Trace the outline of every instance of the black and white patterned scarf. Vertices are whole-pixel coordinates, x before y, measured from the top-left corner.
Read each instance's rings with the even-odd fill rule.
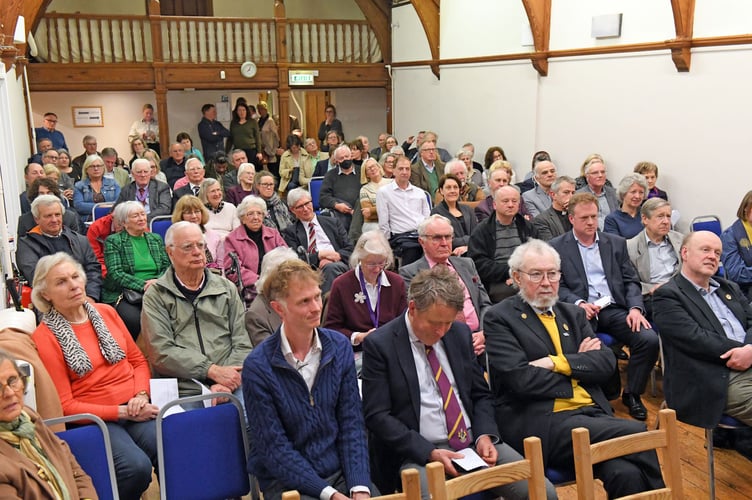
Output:
[[[71,370],[81,377],[93,369],[91,360],[75,335],[69,321],[64,318],[58,311],[53,308],[43,316],[43,321],[55,336],[61,347],[66,363]],[[102,317],[96,309],[86,301],[84,307],[97,335],[101,352],[108,363],[113,365],[126,358],[125,353],[109,331]]]
[[[225,202],[221,201],[217,207],[218,208],[214,208],[208,203],[205,205],[207,209],[211,212],[215,214],[219,214],[224,208]]]

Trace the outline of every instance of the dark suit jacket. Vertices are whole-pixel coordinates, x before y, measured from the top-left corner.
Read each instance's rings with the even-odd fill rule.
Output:
[[[174,191],[172,195],[172,206],[173,210],[177,202],[182,196],[189,195],[193,195],[193,191],[192,191],[190,183],[189,183],[184,186]]]
[[[567,223],[563,224],[561,219],[553,207],[547,209],[534,218],[533,223],[535,230],[536,228],[538,240],[549,241],[558,236],[562,235],[566,232],[571,230],[572,227],[567,218]]]
[[[534,434],[542,439],[544,458],[548,457],[552,445],[549,438],[553,408],[555,399],[571,398],[573,394],[571,379],[577,379],[582,387],[586,389],[597,406],[610,415],[614,412],[599,385],[607,381],[613,372],[616,361],[612,351],[603,345],[600,350],[578,353],[579,346],[584,338],[594,336],[583,310],[576,306],[559,302],[553,308],[560,336],[563,353],[570,365],[572,372],[569,376],[532,366],[528,362],[556,353],[553,342],[534,310],[516,294],[491,307],[484,319],[484,328],[492,388],[495,400],[496,418],[505,441],[518,450],[523,450],[523,439]]]
[[[404,315],[400,315],[368,336],[363,342],[363,406],[366,425],[372,438],[370,442],[375,456],[383,460],[383,465],[391,465],[394,472],[387,475],[396,479],[396,470],[403,461],[409,460],[418,464],[426,464],[435,446],[420,434],[420,388]],[[465,324],[454,322],[441,341],[446,352],[461,400],[471,424],[473,436],[477,437],[485,434],[495,437],[499,435],[494,418],[491,395],[473,351],[470,331]]]
[[[618,305],[627,309],[637,307],[644,311],[640,282],[636,271],[629,258],[625,240],[619,236],[609,234],[598,231],[599,249],[604,270],[613,302]],[[588,300],[588,282],[578,245],[572,231],[553,239],[549,242],[557,251],[561,257],[561,268],[562,276],[559,288],[559,297],[562,301],[573,304],[579,300]]]
[[[323,177],[328,171],[329,162],[329,158],[320,160],[316,163],[312,177]]]
[[[452,265],[468,290],[482,329],[483,317],[492,304],[480,278],[474,263],[471,259],[463,257],[450,256],[449,261]],[[399,268],[399,272],[405,282],[405,287],[408,288],[414,276],[418,274],[421,270],[429,269],[428,261],[423,255],[420,259],[408,265]]]
[[[148,190],[150,212],[148,216],[149,221],[157,216],[167,215],[171,215],[172,209],[172,200],[169,185],[153,179],[149,181]],[[116,204],[126,201],[132,201],[136,200],[137,187],[135,181],[128,184],[122,188]]]
[[[324,231],[329,239],[336,252],[340,254],[342,262],[347,264],[354,248],[352,242],[349,240],[347,232],[339,221],[335,217],[329,216],[317,216],[318,221]],[[285,241],[290,248],[295,249],[302,246],[307,252],[308,246],[308,232],[306,226],[299,220],[287,227],[282,231],[282,235]],[[317,253],[308,253],[307,256],[308,261],[313,267],[318,268],[319,264],[319,259]]]
[[[741,323],[746,332],[744,344],[728,338],[716,316],[692,283],[679,273],[656,291],[653,297],[655,310],[661,312],[654,317],[662,341],[664,357],[664,392],[669,407],[676,410],[678,419],[686,423],[705,428],[712,428],[717,425],[725,408],[730,370],[719,356],[730,349],[752,343],[752,311],[746,298],[735,283],[715,277],[721,286],[716,293]]]

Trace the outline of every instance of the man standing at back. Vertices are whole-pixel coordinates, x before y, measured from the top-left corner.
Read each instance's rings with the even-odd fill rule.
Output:
[[[216,107],[212,104],[208,103],[203,105],[201,109],[203,117],[197,126],[202,146],[204,159],[216,158],[217,153],[225,151],[225,139],[230,136],[230,132],[222,123],[217,120],[217,112]]]
[[[58,116],[53,112],[48,112],[44,114],[42,127],[35,128],[35,133],[37,141],[43,139],[50,139],[52,143],[52,147],[55,149],[68,149],[64,135],[59,131],[55,129],[58,122]]]
[[[598,200],[590,193],[577,193],[570,201],[568,211],[573,230],[550,241],[561,257],[562,280],[559,289],[559,297],[564,302],[575,304],[584,309],[594,331],[608,333],[630,348],[630,358],[627,370],[627,385],[622,394],[622,400],[632,417],[641,420],[647,419],[647,411],[640,398],[645,389],[650,374],[658,357],[658,337],[645,317],[639,278],[629,258],[625,240],[620,237],[598,231]]]
[[[283,322],[273,335],[262,342],[244,361],[242,378],[251,445],[248,462],[248,471],[257,477],[265,500],[280,500],[283,491],[298,490],[304,500],[367,500],[372,492],[365,429],[352,349],[348,338],[338,332],[320,328],[322,301],[318,273],[301,261],[294,260],[283,263],[267,277],[261,292]]]

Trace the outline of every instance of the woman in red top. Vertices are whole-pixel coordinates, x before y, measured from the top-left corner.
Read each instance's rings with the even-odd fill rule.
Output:
[[[40,357],[50,374],[59,394],[64,414],[93,413],[106,421],[112,445],[119,494],[122,499],[138,499],[151,482],[152,468],[157,466],[155,418],[159,409],[149,402],[149,386],[150,372],[147,362],[114,309],[106,304],[92,304],[87,301],[85,290],[86,276],[80,264],[67,254],[61,252],[41,258],[37,265],[33,283],[32,300],[36,308],[43,313],[42,322],[33,335]]]

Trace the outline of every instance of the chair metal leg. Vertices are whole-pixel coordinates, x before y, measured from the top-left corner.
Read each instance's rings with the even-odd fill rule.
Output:
[[[708,462],[708,470],[709,496],[709,500],[715,500],[715,485],[714,462],[713,437],[713,428],[708,428],[710,429],[705,429],[706,443]]]

